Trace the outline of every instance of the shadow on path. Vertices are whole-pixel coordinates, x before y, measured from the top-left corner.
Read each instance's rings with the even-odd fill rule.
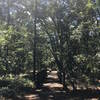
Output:
[[[93,89],[83,90],[71,91],[67,92],[63,90],[63,88],[62,84],[59,84],[58,80],[57,73],[56,71],[52,71],[52,72],[48,74],[48,77],[46,82],[44,83],[42,88],[41,89],[37,89],[35,90],[30,94],[25,95],[23,100],[100,100],[99,97],[100,99],[100,90],[91,90]],[[94,98],[96,99],[93,99]]]

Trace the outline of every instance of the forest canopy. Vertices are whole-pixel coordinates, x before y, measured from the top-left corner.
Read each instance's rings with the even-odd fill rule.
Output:
[[[0,0],[0,77],[1,75],[0,81],[2,81],[4,77],[8,77],[10,75],[15,78],[17,76],[21,75],[21,74],[25,75],[27,74],[32,76],[32,78],[31,82],[36,80],[36,77],[37,73],[44,69],[47,70],[55,70],[58,72],[58,76],[60,81],[63,85],[64,89],[68,90],[67,89],[70,84],[75,91],[77,89],[77,85],[82,84],[82,83],[87,84],[87,87],[95,82],[100,79],[100,0]]]

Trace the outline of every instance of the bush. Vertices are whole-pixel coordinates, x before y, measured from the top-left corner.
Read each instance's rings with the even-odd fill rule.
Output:
[[[0,87],[7,87],[10,83],[10,81],[6,80],[0,80]]]
[[[0,79],[0,88],[1,86],[0,92],[0,96],[3,96],[9,98],[11,97],[12,98],[16,96],[16,95],[20,95],[22,93],[26,93],[32,91],[34,87],[34,82],[31,81],[31,80],[20,77],[16,78],[18,77],[11,76],[9,75]]]
[[[4,66],[1,66],[0,69],[0,76],[6,75],[7,72]]]
[[[16,97],[16,93],[15,90],[11,89],[10,89],[7,87],[4,88],[4,87],[0,89],[0,96],[2,96],[8,98]]]
[[[13,89],[18,92],[23,92],[21,91],[26,92],[33,90],[31,89],[34,88],[34,83],[30,80],[22,78],[19,78],[12,81],[12,82],[8,87],[11,89]]]

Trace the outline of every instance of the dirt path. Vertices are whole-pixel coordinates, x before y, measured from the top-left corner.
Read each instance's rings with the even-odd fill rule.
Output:
[[[89,97],[87,96],[92,95],[90,94],[87,93],[91,92],[93,91],[88,91],[90,92],[86,91],[82,91],[82,94],[81,91],[75,92],[76,93],[71,92],[73,93],[68,93],[63,90],[63,87],[61,83],[60,85],[58,81],[57,72],[55,71],[53,71],[49,73],[48,74],[47,82],[43,84],[43,85],[42,89],[37,89],[31,94],[25,95],[25,96],[24,100],[96,100],[100,100],[96,97],[94,97],[94,99],[91,97],[91,99],[83,99],[85,98],[83,98],[83,94],[86,95],[87,98]],[[95,93],[95,91],[92,93],[93,96],[94,93],[94,96],[96,96]],[[99,93],[99,91],[97,95],[98,97]]]
[[[66,97],[66,93],[63,89],[63,86],[60,84],[58,82],[57,72],[55,71],[51,71],[53,72],[48,73],[48,77],[46,83],[43,84],[43,88],[41,89],[39,89],[35,90],[33,94],[27,95],[25,96],[25,100],[66,100],[65,95]]]

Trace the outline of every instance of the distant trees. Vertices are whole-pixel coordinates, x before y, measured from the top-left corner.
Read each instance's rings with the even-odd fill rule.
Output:
[[[99,73],[99,67],[100,37],[98,14],[99,14],[95,8],[95,3],[94,3],[90,0],[52,0],[54,1],[46,0],[13,0],[9,0],[5,1],[1,0],[0,3],[0,24],[1,22],[0,31],[0,65],[2,70],[6,72],[18,71],[20,74],[19,70],[24,70],[24,71],[33,69],[34,80],[35,79],[36,71],[40,71],[43,67],[49,67],[52,62],[55,62],[58,70],[57,70],[59,74],[59,78],[65,89],[67,89],[68,84],[72,85],[73,89],[75,89],[77,84],[82,81],[84,80],[90,82],[91,78],[94,74]]]

